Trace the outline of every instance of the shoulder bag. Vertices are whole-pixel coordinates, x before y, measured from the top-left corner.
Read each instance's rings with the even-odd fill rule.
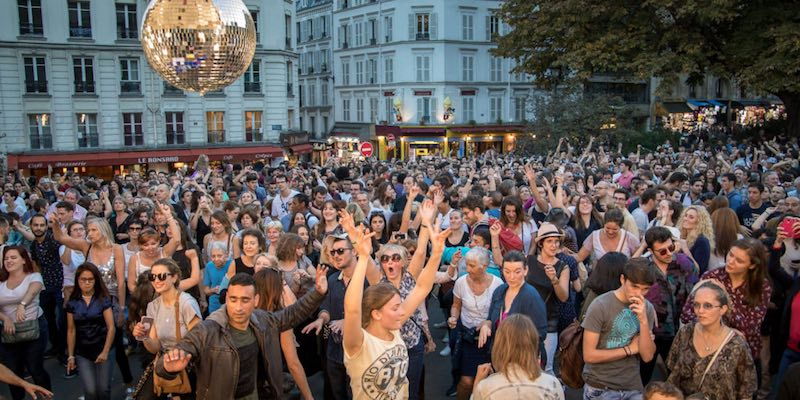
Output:
[[[8,344],[32,341],[38,339],[40,335],[38,319],[33,319],[14,323],[15,331],[13,334],[8,334],[3,331],[2,336],[2,343]]]
[[[159,397],[162,393],[179,394],[184,394],[191,393],[192,390],[187,371],[185,369],[180,372],[176,378],[170,379],[166,379],[161,377],[155,373],[153,374],[154,384],[154,391]],[[180,311],[179,313],[180,294],[179,294],[175,304],[176,343],[180,341],[182,337],[180,327]],[[156,358],[157,361],[162,359]]]

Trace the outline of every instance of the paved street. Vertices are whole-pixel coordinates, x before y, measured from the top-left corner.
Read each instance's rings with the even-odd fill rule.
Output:
[[[449,358],[439,356],[438,353],[445,345],[441,342],[446,330],[432,328],[432,332],[437,344],[437,351],[426,356],[425,361],[426,374],[425,379],[426,399],[446,399],[445,393],[451,383]],[[82,390],[79,378],[69,379],[64,379],[64,370],[55,359],[45,360],[45,366],[50,374],[56,399],[61,400],[75,400],[82,394]],[[112,399],[125,399],[125,389],[118,369],[116,369],[114,375]],[[310,378],[312,391],[317,399],[322,399],[323,381],[321,374],[316,374]],[[432,323],[442,321],[442,316],[435,297],[429,303],[429,311]],[[135,353],[130,360],[134,376],[138,377],[141,372],[141,356]],[[568,390],[566,399],[571,400],[576,400],[581,398],[580,392]],[[11,399],[6,384],[0,388],[0,395],[4,399]]]

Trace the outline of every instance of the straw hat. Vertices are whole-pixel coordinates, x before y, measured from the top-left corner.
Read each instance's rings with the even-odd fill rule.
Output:
[[[564,236],[554,224],[547,222],[545,222],[540,225],[535,240],[537,243],[541,240],[550,237],[556,237],[563,238]]]

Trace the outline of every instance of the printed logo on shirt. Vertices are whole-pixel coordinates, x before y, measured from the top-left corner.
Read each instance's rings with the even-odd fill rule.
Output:
[[[365,371],[361,380],[363,392],[371,399],[378,400],[387,400],[399,398],[401,389],[406,380],[408,365],[408,356],[405,345],[396,345],[386,351],[373,362]]]
[[[624,309],[617,315],[612,324],[612,328],[606,340],[606,348],[611,349],[620,348],[630,343],[632,339],[639,331],[639,322],[634,312],[627,308]]]

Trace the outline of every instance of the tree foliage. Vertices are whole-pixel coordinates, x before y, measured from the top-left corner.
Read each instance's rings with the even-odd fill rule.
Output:
[[[708,1],[684,0],[507,0],[498,13],[511,26],[511,32],[500,38],[496,55],[517,59],[516,72],[531,73],[542,87],[552,87],[559,76],[552,71],[569,70],[579,78],[586,78],[596,73],[629,74],[640,80],[654,76],[662,77],[666,83],[674,82],[680,74],[687,74],[690,81],[698,80],[707,73],[736,80],[750,91],[775,94],[785,103],[789,119],[788,131],[800,136],[800,2],[788,0],[712,0]]]

